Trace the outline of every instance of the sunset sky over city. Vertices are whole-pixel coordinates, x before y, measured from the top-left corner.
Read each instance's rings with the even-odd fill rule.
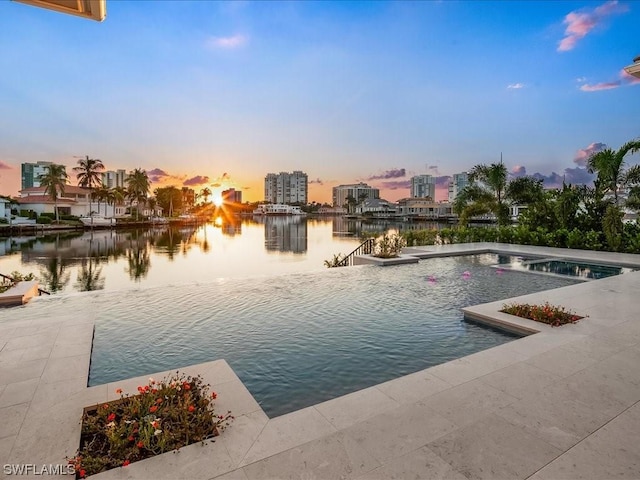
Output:
[[[309,201],[331,201],[331,186],[362,181],[381,189],[381,197],[394,201],[409,195],[409,178],[418,174],[433,174],[444,187],[448,175],[468,170],[476,164],[498,162],[501,155],[512,175],[537,174],[549,186],[592,181],[584,165],[589,154],[607,146],[615,149],[640,135],[640,81],[622,71],[640,52],[640,3],[619,1],[476,2],[466,1],[382,2],[240,2],[107,0],[107,18],[101,23],[13,2],[0,2],[0,195],[18,195],[21,162],[51,161],[72,167],[81,155],[101,159],[108,170],[144,168],[156,187],[166,185],[242,189],[244,201],[262,200],[264,176],[270,172],[301,170],[309,174]],[[628,157],[630,163],[640,162],[640,154]]]

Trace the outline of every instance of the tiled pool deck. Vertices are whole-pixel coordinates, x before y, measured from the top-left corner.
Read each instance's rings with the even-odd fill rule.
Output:
[[[219,394],[218,408],[233,410],[237,421],[214,443],[200,444],[91,477],[96,479],[137,478],[248,480],[253,479],[391,479],[486,478],[491,479],[640,478],[640,271],[521,297],[523,301],[558,303],[588,317],[575,325],[553,328],[498,313],[503,301],[466,309],[470,315],[516,324],[539,333],[270,420],[224,360],[179,369],[187,373],[201,373]],[[5,464],[58,464],[77,450],[82,407],[117,398],[116,387],[133,393],[148,377],[86,388],[94,324],[92,312],[69,312],[69,302],[58,308],[50,299],[36,299],[37,305],[0,311],[0,467],[0,478],[6,477]],[[491,251],[577,258],[640,267],[640,256],[494,244],[470,244],[406,249],[406,254],[423,257]],[[42,318],[40,302],[52,302],[46,318]]]

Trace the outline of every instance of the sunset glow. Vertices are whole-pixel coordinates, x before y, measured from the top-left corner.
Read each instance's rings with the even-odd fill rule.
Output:
[[[333,186],[363,181],[379,189],[382,197],[393,202],[408,195],[411,176],[429,173],[437,178],[437,199],[444,199],[450,175],[503,159],[509,170],[542,178],[549,187],[562,183],[588,183],[592,181],[580,154],[594,144],[614,148],[640,135],[637,118],[640,107],[640,81],[620,73],[640,52],[636,39],[640,15],[640,4],[615,0],[534,2],[255,2],[161,1],[152,3],[126,0],[109,0],[107,18],[101,23],[13,2],[0,2],[0,40],[6,51],[0,58],[0,97],[5,121],[0,129],[0,194],[16,195],[20,188],[21,162],[51,161],[75,167],[76,156],[100,158],[108,170],[142,168],[149,174],[153,188],[172,185],[217,193],[230,186],[242,192],[243,201],[262,201],[266,173],[301,170],[309,177],[309,201],[331,202]],[[627,160],[636,163],[639,153]]]

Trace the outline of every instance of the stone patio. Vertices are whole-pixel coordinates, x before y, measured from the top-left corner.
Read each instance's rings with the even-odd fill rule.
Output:
[[[640,314],[640,271],[521,297],[517,300],[560,304],[586,317],[576,324],[556,328],[498,313],[504,301],[465,308],[471,318],[507,324],[518,330],[539,333],[270,420],[224,360],[179,369],[188,374],[201,374],[219,395],[218,408],[233,411],[237,419],[214,443],[199,444],[98,475],[91,478],[167,478],[239,480],[260,479],[399,479],[478,478],[499,479],[640,478]],[[74,294],[60,298],[38,298],[26,306],[0,311],[0,464],[60,464],[78,448],[81,408],[116,398],[115,388],[133,392],[148,376],[90,388],[86,388],[94,326],[92,312],[73,312]],[[562,257],[640,267],[640,256],[497,244],[469,244],[405,249],[405,254],[420,258],[491,251]]]

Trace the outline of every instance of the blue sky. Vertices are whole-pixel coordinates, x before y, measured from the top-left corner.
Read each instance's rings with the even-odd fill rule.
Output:
[[[0,194],[16,194],[19,188],[19,170],[21,162],[47,160],[73,165],[77,156],[100,158],[108,169],[142,167],[153,175],[154,187],[164,185],[244,189],[244,200],[262,200],[265,173],[303,169],[310,177],[310,200],[330,201],[332,185],[364,181],[381,188],[383,196],[391,201],[408,195],[409,176],[428,173],[442,177],[501,159],[517,175],[539,173],[551,186],[563,177],[575,182],[588,180],[583,163],[589,153],[607,145],[613,148],[640,136],[640,84],[620,73],[639,53],[640,4],[633,2],[479,2],[192,2],[107,0],[107,19],[100,23],[11,2],[0,2]]]

